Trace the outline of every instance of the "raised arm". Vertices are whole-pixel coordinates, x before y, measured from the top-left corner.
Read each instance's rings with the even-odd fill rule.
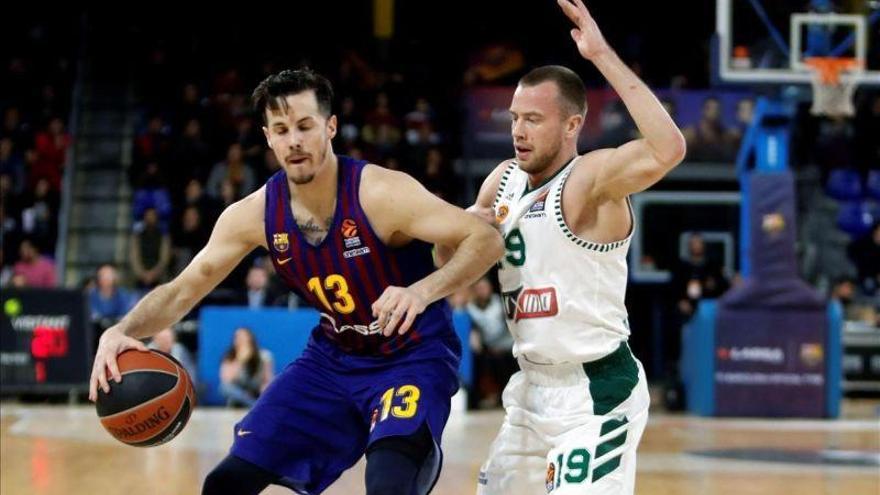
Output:
[[[616,200],[649,187],[658,181],[684,158],[686,148],[685,141],[679,129],[653,93],[620,59],[608,45],[591,15],[581,0],[556,0],[575,27],[571,31],[571,35],[583,57],[593,63],[620,96],[643,137],[629,142],[617,148],[601,150],[588,154],[585,158],[595,170],[590,185],[595,198]]]
[[[397,329],[401,334],[407,331],[417,316],[431,303],[445,297],[460,287],[470,284],[486,272],[503,255],[503,244],[500,234],[484,221],[436,197],[410,176],[373,166],[366,169],[364,180],[369,180],[370,188],[362,188],[362,199],[367,215],[381,223],[381,229],[393,239],[418,239],[428,243],[452,247],[455,252],[444,266],[408,287],[388,287],[373,305],[373,313],[387,336]]]
[[[95,401],[98,385],[107,393],[109,389],[105,368],[109,370],[118,383],[121,379],[115,356],[127,349],[147,350],[145,346],[137,339],[152,336],[160,330],[173,325],[186,315],[199,301],[219,284],[249,252],[264,243],[261,230],[264,200],[263,189],[227,208],[221,215],[206,246],[175,279],[152,290],[118,323],[104,332],[100,339],[91,376],[89,398]]]

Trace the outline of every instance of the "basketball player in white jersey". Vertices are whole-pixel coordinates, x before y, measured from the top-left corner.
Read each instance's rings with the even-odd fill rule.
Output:
[[[626,255],[635,224],[628,197],[655,184],[684,158],[686,142],[678,128],[649,88],[613,53],[581,0],[557,0],[564,12],[576,25],[571,34],[582,56],[592,62],[619,94],[643,136],[614,149],[600,149],[578,157],[576,141],[586,114],[584,82],[568,68],[552,66],[535,69],[520,80],[510,107],[515,158],[501,163],[487,178],[471,211],[498,224],[505,238],[507,252],[500,264],[499,277],[521,371],[513,375],[502,396],[507,415],[478,478],[478,495],[590,494],[633,494],[637,446],[647,421],[649,400],[644,371],[627,346],[629,331],[624,300],[627,278]]]

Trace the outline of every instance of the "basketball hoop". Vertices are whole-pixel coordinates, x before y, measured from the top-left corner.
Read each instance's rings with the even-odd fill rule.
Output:
[[[852,116],[855,112],[853,104],[853,95],[857,82],[855,77],[845,79],[840,77],[843,71],[859,72],[862,66],[861,62],[855,58],[837,57],[808,57],[803,60],[812,72],[813,102],[811,109],[812,115],[822,115],[831,117],[840,116]]]

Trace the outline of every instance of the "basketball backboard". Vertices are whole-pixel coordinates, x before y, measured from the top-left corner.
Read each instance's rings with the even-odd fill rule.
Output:
[[[713,45],[713,62],[716,81],[723,84],[810,84],[815,73],[804,60],[811,57],[843,57],[856,59],[858,67],[843,71],[840,76],[841,81],[859,85],[880,86],[880,0],[716,0],[716,35]]]

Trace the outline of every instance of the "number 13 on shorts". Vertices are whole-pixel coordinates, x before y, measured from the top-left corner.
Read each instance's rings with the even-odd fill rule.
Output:
[[[399,387],[392,387],[388,389],[382,394],[379,408],[374,410],[371,420],[371,431],[375,427],[376,423],[384,421],[390,417],[404,419],[409,419],[416,415],[418,408],[418,402],[421,395],[420,389],[414,385],[403,385]]]

